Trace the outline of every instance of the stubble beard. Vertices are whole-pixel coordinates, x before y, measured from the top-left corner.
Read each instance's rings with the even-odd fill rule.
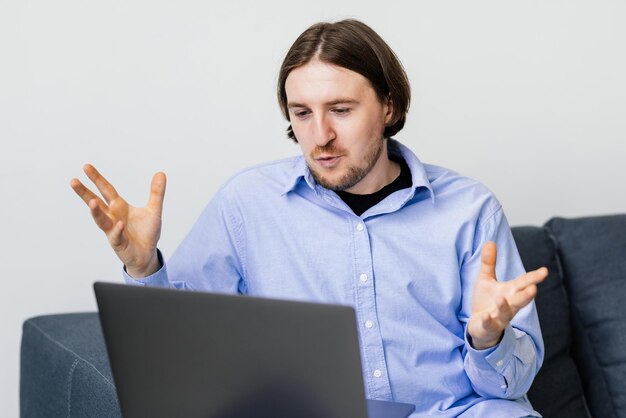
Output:
[[[372,169],[380,157],[382,153],[385,141],[382,139],[377,141],[373,141],[367,152],[364,156],[362,165],[354,165],[347,167],[346,172],[343,176],[333,182],[319,173],[309,164],[309,169],[313,177],[318,184],[327,189],[335,191],[343,191],[351,188],[360,182]],[[337,150],[332,143],[322,147],[316,148],[311,154],[311,159],[320,154],[325,153],[337,154]]]

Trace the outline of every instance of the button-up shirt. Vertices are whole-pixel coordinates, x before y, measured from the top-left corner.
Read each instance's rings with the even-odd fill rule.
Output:
[[[388,150],[403,157],[411,170],[412,187],[396,191],[357,217],[335,192],[317,185],[302,156],[259,165],[240,172],[223,185],[201,214],[196,224],[169,260],[157,273],[138,281],[125,276],[128,283],[350,305],[356,310],[366,393],[368,398],[400,401],[417,405],[413,417],[428,415],[447,417],[507,417],[538,416],[524,397],[543,359],[543,345],[534,302],[522,308],[506,328],[500,344],[487,350],[474,350],[468,341],[466,326],[471,313],[473,288],[480,266],[480,254],[483,243],[494,240],[498,248],[496,271],[499,281],[511,280],[525,273],[501,205],[489,190],[478,182],[441,167],[421,163],[409,149],[393,139],[388,139]]]

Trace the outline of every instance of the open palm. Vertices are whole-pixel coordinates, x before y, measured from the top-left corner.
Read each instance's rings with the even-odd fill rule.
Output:
[[[512,280],[501,282],[496,279],[496,265],[497,251],[495,242],[488,242],[483,245],[481,256],[481,268],[474,288],[472,308],[472,314],[468,323],[468,332],[472,339],[472,345],[477,349],[484,349],[496,345],[499,341],[505,328],[517,313],[521,309],[533,300],[537,292],[537,284],[541,282],[547,277],[548,271],[545,267],[526,273]]]
[[[161,173],[155,174],[152,180],[148,204],[142,208],[132,206],[118,194],[115,188],[90,164],[86,164],[83,171],[96,186],[101,194],[101,198],[86,187],[77,179],[71,180],[71,186],[77,194],[89,207],[93,218],[98,227],[105,233],[112,248],[126,267],[129,274],[134,277],[144,277],[158,270],[159,266],[156,249],[160,235],[162,220],[162,212],[166,181],[165,175]]]

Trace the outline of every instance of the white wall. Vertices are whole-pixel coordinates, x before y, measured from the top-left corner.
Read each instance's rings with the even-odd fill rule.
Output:
[[[361,0],[300,2],[286,1],[259,2],[159,1],[0,0],[0,277],[3,283],[0,295],[0,405],[2,417],[18,415],[19,346],[22,320],[37,314],[96,310],[91,285],[94,280],[119,280],[120,268],[100,231],[93,226],[87,209],[68,187],[71,177],[80,176],[83,162],[93,162],[132,203],[145,204],[151,173],[163,169],[169,176],[161,249],[170,254],[216,189],[233,171],[254,163],[298,153],[299,149],[284,137],[285,126],[275,102],[274,85],[281,60],[296,35],[317,20],[357,17],[367,22],[387,40],[401,58],[412,82],[414,99],[408,123],[398,138],[413,148],[424,161],[448,166],[485,182],[498,194],[513,225],[542,223],[553,215],[572,216],[625,212],[623,159],[626,154],[626,60],[624,52],[626,7],[622,1],[403,1],[365,2]]]

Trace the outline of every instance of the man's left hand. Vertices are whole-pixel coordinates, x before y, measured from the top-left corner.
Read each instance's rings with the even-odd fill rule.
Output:
[[[517,313],[521,309],[532,301],[537,293],[537,284],[543,281],[548,276],[548,270],[544,267],[526,273],[511,281],[499,282],[496,277],[496,265],[497,251],[495,242],[488,242],[483,245],[481,256],[481,266],[474,290],[471,316],[468,323],[468,332],[471,338],[471,344],[476,349],[484,349],[494,346],[499,343],[505,328]]]

